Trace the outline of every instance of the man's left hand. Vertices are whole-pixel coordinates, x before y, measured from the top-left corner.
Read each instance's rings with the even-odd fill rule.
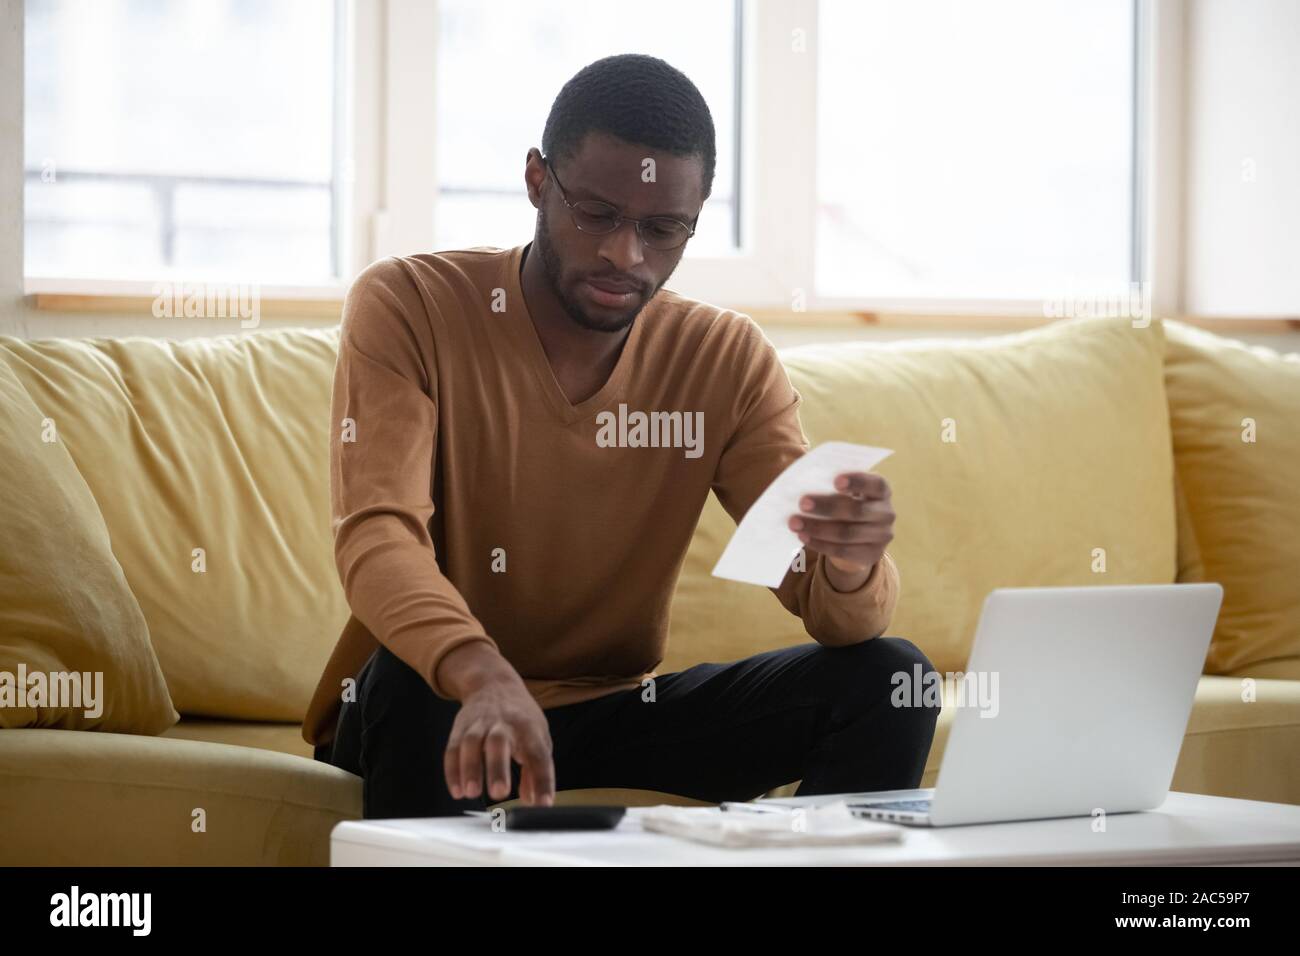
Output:
[[[845,472],[835,478],[836,494],[806,494],[800,498],[801,513],[790,517],[789,526],[807,547],[826,556],[831,567],[841,573],[831,578],[838,590],[853,590],[864,582],[892,539],[895,514],[892,508],[890,484],[880,475],[870,472]]]

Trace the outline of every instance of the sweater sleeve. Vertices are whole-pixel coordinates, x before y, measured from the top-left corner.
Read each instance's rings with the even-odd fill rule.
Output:
[[[437,695],[450,700],[450,693],[437,682],[437,666],[448,652],[464,643],[479,642],[498,648],[439,565],[430,532],[438,421],[436,368],[431,329],[421,296],[399,260],[391,258],[370,265],[354,282],[345,300],[331,402],[330,473],[332,521],[336,565],[352,614],[391,652],[418,672]]]
[[[803,399],[791,383],[774,346],[752,320],[742,315],[744,333],[737,344],[736,425],[722,453],[712,487],[725,510],[738,524],[755,500],[784,469],[810,449],[797,413]],[[838,592],[827,578],[824,555],[808,549],[804,571],[789,570],[779,587],[772,589],[784,607],[801,618],[807,633],[820,643],[833,647],[880,636],[888,626],[898,599],[899,581],[897,566],[887,551],[873,567],[866,581],[852,592]]]

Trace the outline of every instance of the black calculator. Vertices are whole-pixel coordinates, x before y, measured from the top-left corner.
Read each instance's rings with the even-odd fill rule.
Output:
[[[518,806],[507,808],[505,812],[505,830],[594,830],[615,828],[626,813],[626,808],[622,806],[600,805],[571,805],[567,806]]]

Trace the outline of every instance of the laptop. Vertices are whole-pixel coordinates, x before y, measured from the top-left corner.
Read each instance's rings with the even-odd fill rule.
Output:
[[[998,588],[986,596],[964,678],[955,674],[948,684],[959,696],[936,786],[923,789],[765,799],[757,804],[803,806],[842,800],[860,817],[917,826],[944,826],[1141,811],[1157,808],[1166,799],[1224,591],[1218,583],[1024,588]]]

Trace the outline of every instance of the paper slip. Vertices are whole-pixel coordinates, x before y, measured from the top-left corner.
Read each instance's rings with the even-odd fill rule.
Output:
[[[855,816],[843,800],[781,813],[724,812],[714,808],[690,808],[662,805],[645,810],[640,818],[642,829],[724,847],[823,846],[899,842],[902,838],[901,828],[888,824],[864,820]]]
[[[868,471],[891,454],[893,450],[845,442],[833,441],[818,445],[787,467],[768,487],[747,511],[712,572],[714,576],[771,587],[779,586],[802,545],[796,533],[788,528],[789,517],[800,512],[799,499],[806,494],[830,494],[836,491],[832,482],[838,474],[848,471]]]

